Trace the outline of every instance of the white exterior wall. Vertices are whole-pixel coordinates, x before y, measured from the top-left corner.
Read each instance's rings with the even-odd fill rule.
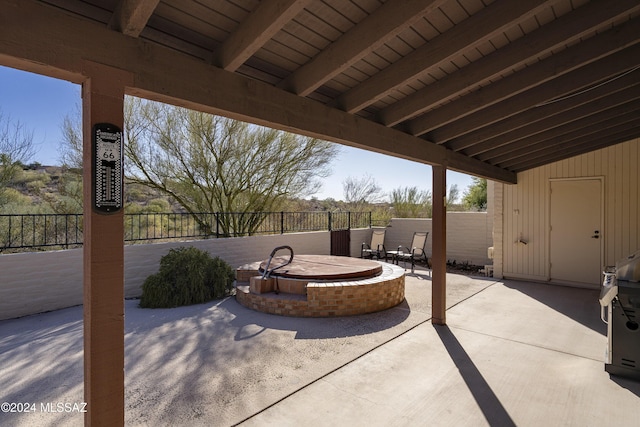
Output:
[[[83,256],[82,249],[14,254],[5,254],[0,256],[0,320],[16,317],[78,305],[83,303],[82,282]]]
[[[604,229],[602,233],[604,241],[604,265],[613,265],[620,259],[640,249],[640,139],[635,139],[624,143],[523,172],[518,174],[518,185],[495,184],[495,204],[494,221],[496,225],[494,232],[496,252],[494,271],[496,277],[508,277],[542,281],[549,281],[549,226],[548,222],[549,204],[549,183],[550,179],[597,177],[604,180]],[[528,241],[527,246],[514,243],[521,237]]]
[[[0,255],[0,320],[64,308],[83,303],[82,271],[83,265],[82,249]],[[169,249],[181,246],[193,246],[207,251],[213,256],[219,256],[234,267],[266,258],[275,247],[289,244],[297,254],[330,254],[330,232],[313,232],[236,238],[134,245],[125,245],[125,297],[137,297],[141,295],[141,288],[145,279],[158,271],[160,258],[168,253]],[[481,265],[486,264],[486,247],[492,245],[481,236],[491,235],[485,231],[491,229],[486,213],[449,213],[448,217],[449,259]],[[396,219],[388,230],[387,238],[391,248],[410,244],[413,232],[417,230],[431,231],[431,221]],[[350,242],[351,256],[359,257],[362,242],[371,242],[371,229],[352,229]],[[427,254],[431,254],[431,238],[427,242]]]
[[[498,278],[503,278],[503,244],[502,244],[504,236],[503,219],[503,209],[504,185],[489,181],[488,182],[488,205],[492,206],[493,226],[493,245],[494,249],[493,258],[493,277]]]
[[[492,264],[487,255],[487,248],[493,245],[492,240],[493,217],[484,212],[447,212],[447,260],[454,260],[458,263],[466,262],[476,265]],[[411,244],[414,232],[423,231],[428,231],[429,235],[427,239],[426,252],[428,257],[432,257],[432,219],[415,219],[393,218],[385,236],[385,247],[389,250],[395,250],[399,245],[406,246]]]
[[[83,256],[82,249],[0,255],[0,320],[64,308],[84,303],[82,282]],[[188,242],[174,242],[125,246],[125,297],[136,297],[141,295],[142,285],[147,277],[158,272],[160,258],[168,253],[169,249],[181,246],[192,246],[208,251],[213,257],[218,256],[228,262],[234,268],[247,263],[267,258],[275,247],[283,245],[291,245],[295,253],[318,254],[330,254],[330,232],[312,232],[265,236],[254,236],[238,238],[200,240]],[[360,246],[353,243],[354,239],[359,242],[370,230],[352,230],[352,247],[358,247],[352,252],[352,256],[359,256]]]

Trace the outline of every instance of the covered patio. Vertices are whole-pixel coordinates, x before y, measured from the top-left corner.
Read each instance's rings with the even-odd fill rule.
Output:
[[[406,302],[394,308],[375,314],[338,318],[310,319],[276,316],[245,309],[233,299],[174,309],[139,309],[136,300],[126,300],[125,353],[126,378],[125,419],[126,425],[252,426],[281,425],[452,425],[469,426],[490,425],[547,426],[635,424],[640,416],[640,383],[610,377],[604,370],[605,326],[599,319],[598,291],[448,274],[447,279],[447,326],[431,325],[431,280],[424,270],[416,274],[407,276]],[[0,382],[4,400],[18,402],[81,402],[83,398],[82,355],[82,308],[72,308],[0,322]],[[3,425],[83,425],[82,413],[43,413],[38,404],[36,413],[1,414]]]
[[[125,369],[125,339],[123,211],[101,214],[91,191],[97,180],[92,155],[95,125],[106,123],[111,139],[118,140],[117,128],[122,128],[125,93],[361,148],[432,165],[433,201],[433,277],[429,319],[441,329],[425,323],[419,328],[438,332],[439,342],[474,347],[447,321],[448,293],[446,269],[446,171],[450,169],[507,184],[517,184],[525,172],[544,165],[628,141],[640,135],[637,73],[640,66],[637,0],[596,1],[570,0],[485,1],[465,0],[386,1],[244,0],[0,0],[0,64],[82,84],[83,106],[84,182],[84,398],[90,409],[85,418],[88,425],[122,425],[125,419],[124,396],[136,391],[124,387],[135,371]],[[512,307],[507,300],[496,326],[512,332],[518,318],[503,316]],[[414,363],[405,353],[394,362],[402,366]],[[421,371],[414,378],[428,382],[438,379]],[[379,391],[388,386],[385,376],[372,386]],[[500,331],[477,333],[485,340]],[[553,360],[555,369],[565,365],[565,360]],[[521,339],[507,335],[504,342],[511,343]],[[141,355],[136,368],[149,361]],[[516,408],[505,410],[517,419]],[[577,350],[565,349],[560,354],[573,354]],[[183,377],[181,387],[189,386],[188,378]],[[475,319],[466,315],[463,326]],[[178,370],[189,368],[187,363],[177,365]],[[428,177],[407,177],[418,182]]]

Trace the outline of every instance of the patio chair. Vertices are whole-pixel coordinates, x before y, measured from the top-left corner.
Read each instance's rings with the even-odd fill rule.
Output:
[[[372,233],[371,242],[372,243],[368,244],[363,242],[361,246],[361,258],[367,258],[372,259],[374,258],[387,260],[387,253],[384,245],[384,241],[386,229],[374,229]]]
[[[404,262],[404,267],[406,268],[407,261],[411,261],[411,272],[414,273],[415,266],[416,262],[424,261],[428,269],[429,268],[428,259],[426,255],[425,248],[428,235],[428,232],[415,232],[412,239],[411,248],[404,246],[399,246],[397,250],[393,252],[396,264],[401,260]]]

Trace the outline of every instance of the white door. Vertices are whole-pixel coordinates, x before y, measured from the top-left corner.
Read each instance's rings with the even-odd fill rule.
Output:
[[[600,286],[602,271],[601,250],[603,237],[601,228],[602,220],[602,184],[600,179],[580,179],[551,181],[550,208],[550,277],[552,281],[563,282],[573,282],[581,284]]]

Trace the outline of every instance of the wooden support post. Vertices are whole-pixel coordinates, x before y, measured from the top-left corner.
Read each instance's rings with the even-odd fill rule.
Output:
[[[433,207],[432,230],[432,324],[446,325],[446,206],[445,202],[446,198],[446,168],[442,166],[432,166],[433,180]]]
[[[85,416],[85,426],[124,426],[124,232],[123,211],[106,215],[95,212],[92,208],[92,179],[94,164],[92,157],[92,128],[95,123],[111,123],[123,129],[124,86],[131,86],[132,78],[129,73],[99,64],[86,62],[82,70],[87,79],[82,85],[83,106],[83,208],[84,233],[83,255],[84,305],[84,390],[87,409]]]

